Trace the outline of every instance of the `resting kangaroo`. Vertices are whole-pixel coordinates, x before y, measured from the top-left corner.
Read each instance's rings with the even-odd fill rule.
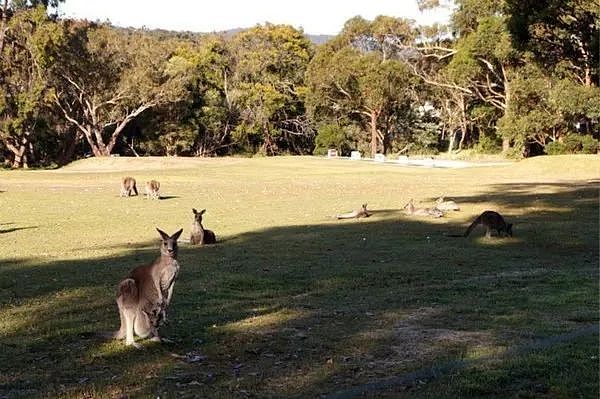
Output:
[[[159,199],[159,192],[160,184],[158,181],[154,180],[149,180],[151,181],[146,182],[145,188],[147,197],[149,199]]]
[[[161,255],[151,264],[137,267],[131,271],[127,278],[120,282],[117,289],[117,302],[121,324],[119,330],[114,335],[115,339],[126,339],[126,345],[132,345],[137,348],[141,347],[134,340],[134,334],[141,338],[149,337],[154,340],[161,341],[157,330],[160,323],[166,319],[166,310],[172,298],[174,283],[179,270],[177,259],[178,250],[177,241],[183,230],[182,228],[171,236],[157,228],[162,240],[160,249]]]
[[[342,219],[357,218],[367,217],[371,216],[371,212],[370,214],[367,209],[367,204],[362,204],[360,209],[359,210],[355,210],[351,212],[336,215],[337,220],[338,219]]]
[[[436,208],[415,208],[413,199],[410,200],[403,208],[408,215],[421,216],[429,216],[438,218],[443,216],[444,214],[442,211]]]
[[[199,212],[193,208],[192,211],[194,215],[194,220],[192,224],[190,238],[190,244],[193,245],[199,244],[202,245],[208,244],[212,244],[216,243],[216,237],[213,231],[205,229],[202,224],[202,215],[207,211],[204,209]]]
[[[128,176],[122,178],[121,185],[120,197],[127,197],[132,196],[132,192],[133,194],[134,192],[137,197],[138,193],[136,186],[136,180],[132,177]]]
[[[458,211],[461,209],[460,208],[456,202],[451,200],[447,201],[444,200],[444,197],[441,197],[436,200],[436,203],[435,208],[436,208],[442,211]]]
[[[464,237],[467,237],[474,228],[479,225],[483,225],[486,229],[486,238],[491,238],[491,230],[496,230],[499,236],[505,234],[512,237],[512,223],[507,224],[502,216],[497,212],[487,210],[489,211],[485,211],[474,220],[464,233]]]

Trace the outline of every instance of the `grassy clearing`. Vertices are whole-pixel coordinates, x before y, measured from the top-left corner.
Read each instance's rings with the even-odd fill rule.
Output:
[[[598,322],[598,182],[600,161],[594,156],[536,158],[504,166],[453,170],[412,168],[316,158],[230,159],[132,159],[84,160],[57,171],[5,171],[0,173],[0,394],[9,397],[268,397],[312,397],[454,359],[477,359],[537,339]],[[141,352],[95,338],[89,332],[117,329],[119,321],[113,296],[116,284],[132,268],[157,256],[157,226],[170,233],[183,226],[188,235],[192,208],[206,208],[205,226],[216,231],[220,244],[199,249],[180,244],[182,269],[164,335],[176,342],[157,346],[145,341]],[[393,395],[433,397],[505,397],[512,394],[552,397],[598,397],[598,340],[597,336],[534,354],[473,369]],[[515,238],[484,240],[480,229],[468,239],[444,237],[462,231],[477,214],[487,209],[499,210],[514,225]],[[439,194],[455,199],[464,209],[439,220],[408,218],[399,211],[411,197],[429,206]],[[119,179],[127,173],[142,181],[158,178],[165,199],[158,201],[118,197]],[[376,212],[370,219],[337,221],[332,215],[353,209],[365,201]],[[570,368],[567,377],[557,371],[562,364]]]

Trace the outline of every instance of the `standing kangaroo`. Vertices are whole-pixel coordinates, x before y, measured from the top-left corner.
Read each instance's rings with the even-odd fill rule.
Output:
[[[371,216],[371,212],[370,214],[367,209],[367,204],[365,203],[366,204],[362,204],[360,209],[352,211],[353,212],[344,213],[336,215],[337,220],[338,219],[343,219],[358,218],[367,217]]]
[[[138,193],[136,186],[136,181],[133,177],[127,176],[128,177],[123,177],[121,181],[121,186],[120,197],[127,197],[132,196],[132,192],[133,194],[134,192],[137,197]]]
[[[436,208],[442,211],[458,211],[461,209],[460,208],[456,202],[451,200],[444,200],[444,197],[441,197],[436,200],[436,203],[435,208]]]
[[[132,345],[137,348],[141,346],[134,341],[134,334],[141,338],[149,337],[156,341],[161,341],[158,332],[158,325],[166,319],[166,310],[172,298],[174,285],[179,269],[179,264],[177,260],[178,250],[177,241],[183,230],[182,228],[171,236],[157,228],[162,240],[160,249],[161,255],[152,264],[135,267],[126,278],[118,284],[116,301],[118,306],[120,319],[120,329],[112,336],[117,339],[126,339],[126,345]]]
[[[146,182],[145,188],[146,194],[148,199],[159,199],[159,194],[160,184],[158,181],[154,180],[149,180],[151,181]]]
[[[403,208],[408,215],[421,216],[439,217],[443,217],[444,213],[440,210],[436,208],[415,208],[413,199],[410,200]]]
[[[201,216],[207,211],[204,209],[199,212],[193,208],[192,211],[194,215],[194,220],[192,224],[190,238],[190,244],[193,245],[199,244],[202,245],[208,244],[212,244],[216,243],[216,237],[214,232],[203,227],[202,222],[203,217]]]
[[[512,223],[507,224],[502,216],[497,212],[487,210],[489,211],[485,211],[474,220],[464,233],[464,237],[467,237],[474,228],[479,225],[483,225],[486,229],[486,238],[491,238],[491,230],[496,230],[499,236],[506,235],[512,237]]]

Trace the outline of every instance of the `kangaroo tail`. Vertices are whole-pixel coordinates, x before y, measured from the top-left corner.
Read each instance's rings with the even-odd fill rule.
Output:
[[[470,233],[477,225],[481,223],[481,216],[478,216],[471,224],[467,229],[464,234],[464,237],[467,237]]]

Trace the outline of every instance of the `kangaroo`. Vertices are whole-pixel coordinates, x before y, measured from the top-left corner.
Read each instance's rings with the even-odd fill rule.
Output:
[[[123,177],[121,181],[121,186],[120,197],[127,197],[132,196],[132,192],[133,194],[134,192],[137,197],[138,193],[136,186],[136,181],[133,177],[127,176],[128,177]]]
[[[159,192],[160,184],[158,181],[154,180],[149,180],[151,181],[146,182],[145,188],[147,197],[149,199],[159,199]]]
[[[479,225],[483,225],[486,229],[486,238],[490,238],[492,230],[496,230],[499,236],[506,235],[512,237],[512,224],[510,223],[507,224],[502,216],[497,212],[487,210],[489,211],[485,211],[474,220],[464,233],[464,237],[467,237],[474,228]]]
[[[410,200],[403,208],[408,215],[421,216],[425,216],[438,218],[444,216],[444,212],[436,208],[415,208],[413,199]]]
[[[367,209],[367,204],[365,203],[366,204],[362,204],[360,209],[352,211],[353,212],[344,213],[336,215],[337,220],[338,219],[343,219],[358,218],[367,217],[371,216],[371,212],[370,214]]]
[[[456,202],[451,200],[446,201],[445,202],[444,197],[441,197],[436,200],[436,203],[435,208],[436,208],[442,211],[458,211],[461,209],[460,208]]]
[[[112,336],[119,340],[125,338],[126,345],[141,348],[134,340],[134,334],[141,338],[149,337],[156,341],[161,340],[158,334],[158,326],[166,320],[166,310],[172,298],[174,285],[179,269],[179,264],[177,260],[178,250],[177,241],[183,230],[182,228],[171,236],[157,228],[162,240],[160,249],[161,255],[152,264],[135,267],[126,278],[118,284],[116,301],[118,306],[120,319],[120,329]]]
[[[216,237],[214,232],[210,230],[204,228],[202,224],[202,215],[207,211],[204,209],[199,212],[193,208],[192,211],[194,215],[194,220],[192,224],[190,238],[190,244],[193,245],[199,244],[202,245],[208,244],[212,244],[216,243]]]

